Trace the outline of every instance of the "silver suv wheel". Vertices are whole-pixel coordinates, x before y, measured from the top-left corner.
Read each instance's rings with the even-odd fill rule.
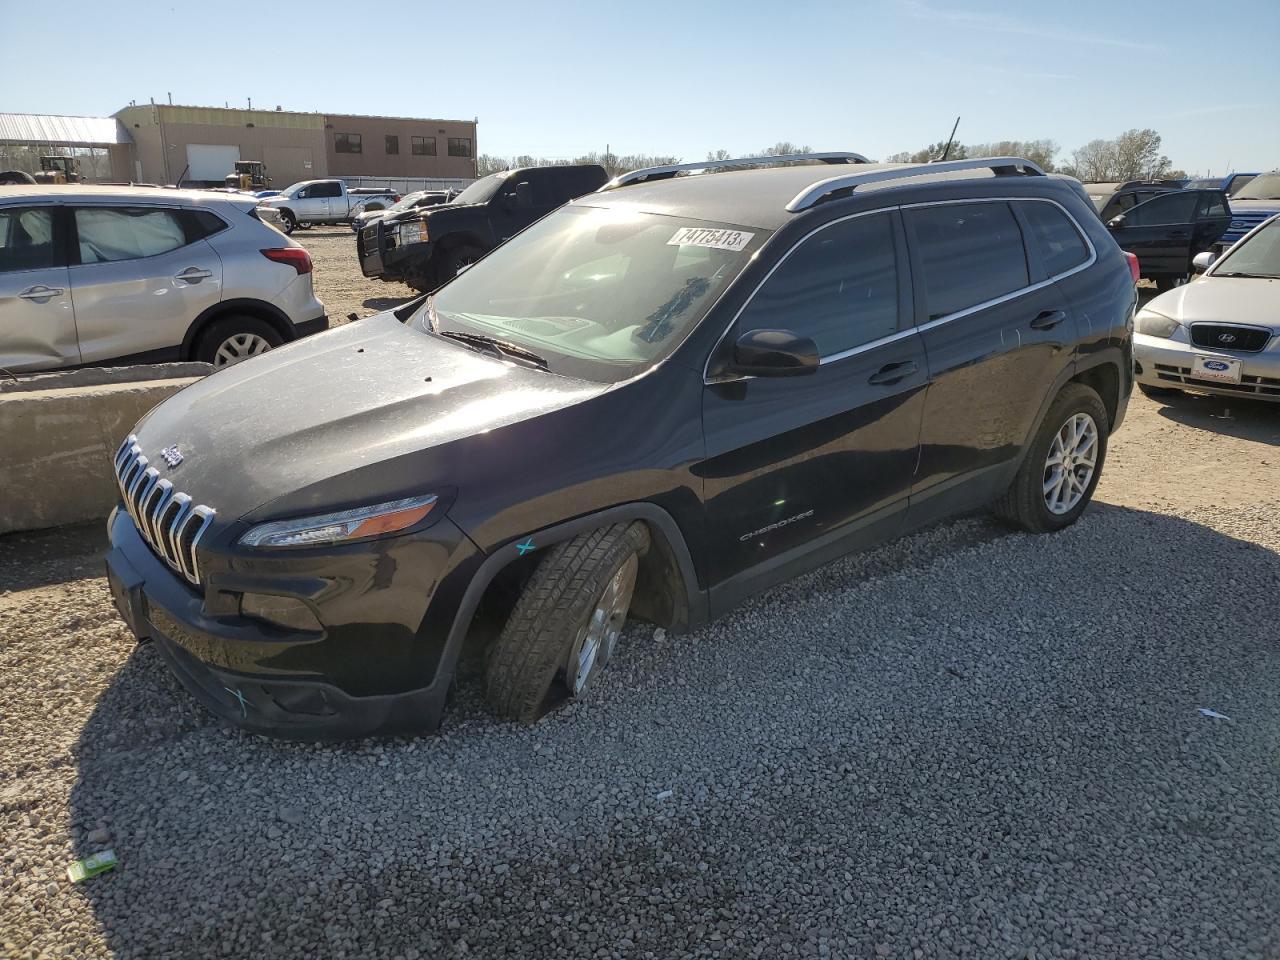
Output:
[[[265,338],[253,333],[240,333],[229,337],[220,344],[214,355],[213,366],[217,368],[227,366],[256,355],[264,353],[271,349],[271,345]]]

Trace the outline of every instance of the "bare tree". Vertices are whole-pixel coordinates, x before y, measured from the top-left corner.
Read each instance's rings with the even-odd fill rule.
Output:
[[[1127,131],[1118,136],[1114,142],[1116,162],[1116,180],[1147,179],[1160,179],[1172,167],[1169,159],[1160,153],[1162,138],[1154,129],[1134,129]]]
[[[759,156],[781,156],[807,153],[812,152],[812,148],[808,145],[799,146],[789,141],[780,141],[760,151]]]
[[[984,144],[965,146],[968,157],[998,157],[1005,156],[1023,158],[1035,163],[1047,172],[1053,172],[1055,168],[1054,159],[1061,147],[1051,138],[1025,141],[1001,141]]]
[[[886,158],[886,162],[895,163],[927,163],[941,158],[948,147],[945,141],[941,141],[914,152],[901,152],[893,154]],[[960,143],[952,143],[947,156],[948,160],[966,159],[969,155],[969,148]]]
[[[728,151],[722,148],[707,153],[706,159],[709,161],[720,161],[732,159],[732,154]]]
[[[1117,161],[1115,141],[1099,139],[1095,139],[1076,149],[1072,156],[1072,164],[1076,178],[1086,182],[1103,182],[1119,179],[1116,174],[1117,168]]]

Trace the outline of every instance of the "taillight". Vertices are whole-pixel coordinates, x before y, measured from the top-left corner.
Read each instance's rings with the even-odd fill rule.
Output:
[[[1135,284],[1140,280],[1141,273],[1139,259],[1135,254],[1125,251],[1124,255],[1128,263],[1131,272],[1132,278]]]
[[[312,272],[313,264],[308,252],[302,247],[286,247],[281,248],[264,249],[260,251],[267,259],[293,267],[299,275],[306,274]]]

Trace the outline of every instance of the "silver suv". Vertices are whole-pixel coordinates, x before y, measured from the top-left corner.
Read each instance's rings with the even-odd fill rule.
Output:
[[[14,373],[107,363],[200,360],[222,367],[328,326],[323,304],[313,294],[311,259],[304,248],[258,218],[255,197],[168,189],[55,185],[6,187],[0,190],[0,368]]]

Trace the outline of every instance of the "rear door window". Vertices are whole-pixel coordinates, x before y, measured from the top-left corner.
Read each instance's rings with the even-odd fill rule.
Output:
[[[1014,215],[1006,202],[952,203],[905,211],[922,271],[928,318],[934,320],[1004,296],[1029,285],[1029,273],[1022,235]]]
[[[6,208],[0,211],[0,273],[4,273],[53,268],[56,262],[53,212],[51,208]]]
[[[184,246],[187,240],[178,211],[152,208],[102,207],[74,209],[74,218],[78,240],[80,263],[85,264],[144,258],[166,253]]]
[[[1030,229],[1028,243],[1034,247],[1049,277],[1057,276],[1085,263],[1090,255],[1084,239],[1071,219],[1055,204],[1038,201],[1019,201],[1018,205]]]
[[[1177,191],[1158,196],[1135,207],[1125,215],[1125,226],[1156,226],[1189,223],[1194,219],[1199,196],[1198,192]]]
[[[776,268],[744,309],[737,324],[740,332],[760,328],[784,328],[815,340],[820,356],[828,357],[895,333],[899,327],[898,271],[892,217],[886,213],[854,218],[820,230],[806,240]]]

